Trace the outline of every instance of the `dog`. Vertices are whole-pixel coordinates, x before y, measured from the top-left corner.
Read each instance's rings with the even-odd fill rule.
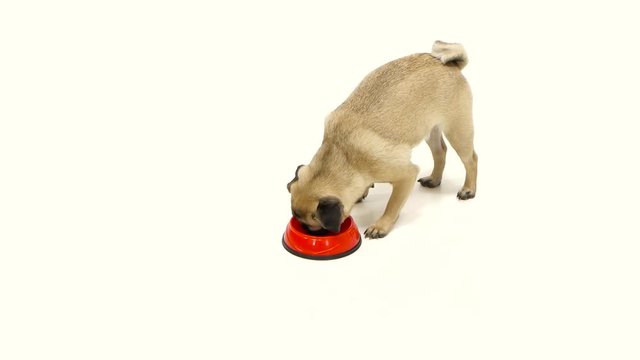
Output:
[[[391,231],[413,187],[419,168],[411,162],[411,150],[425,140],[432,153],[434,164],[431,174],[418,180],[423,187],[434,188],[441,184],[447,149],[443,135],[462,160],[466,173],[464,185],[457,194],[458,199],[465,200],[475,198],[478,157],[473,146],[472,96],[470,88],[461,71],[468,63],[468,57],[462,45],[437,41],[432,45],[432,52],[415,54],[392,61],[369,73],[345,101],[326,117],[322,144],[308,165],[301,165],[296,169],[294,179],[286,185],[291,197],[292,215],[311,231],[326,230],[339,233],[341,223],[348,217],[354,205],[365,197],[373,183],[391,183],[392,192],[383,215],[364,232],[365,238],[382,238]]]

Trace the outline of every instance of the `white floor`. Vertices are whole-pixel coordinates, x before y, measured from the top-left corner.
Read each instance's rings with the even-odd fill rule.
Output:
[[[281,2],[231,6],[136,1],[102,7],[61,4],[18,5],[0,12],[3,46],[0,89],[0,359],[634,359],[640,358],[640,273],[638,109],[637,26],[632,10],[612,3],[605,7],[538,4],[534,9],[496,3],[357,5],[319,3],[313,8]],[[451,150],[442,187],[432,190],[416,186],[395,229],[384,240],[366,240],[356,254],[327,263],[301,259],[288,254],[279,243],[291,212],[286,186],[298,164],[308,162],[322,139],[323,117],[343,100],[367,72],[389,60],[409,53],[427,51],[435,39],[463,42],[471,60],[464,72],[474,91],[479,178],[477,198],[463,202],[454,197],[464,178],[463,167]],[[361,231],[375,221],[385,206],[391,188],[381,183],[352,213]],[[414,160],[427,175],[433,166],[426,145],[415,149]]]

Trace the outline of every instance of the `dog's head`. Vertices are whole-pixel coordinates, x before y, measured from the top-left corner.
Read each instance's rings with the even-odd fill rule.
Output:
[[[294,179],[287,184],[287,188],[291,195],[291,200],[292,214],[304,225],[311,231],[317,231],[321,229],[325,229],[335,233],[339,232],[341,224],[347,216],[342,202],[337,196],[333,195],[322,185],[323,181],[315,181],[318,179],[310,174],[307,166],[300,165],[296,170]]]

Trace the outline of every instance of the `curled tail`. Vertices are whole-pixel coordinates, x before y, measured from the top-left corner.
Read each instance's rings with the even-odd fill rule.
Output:
[[[468,58],[463,46],[460,44],[452,43],[448,43],[440,41],[436,41],[433,45],[431,55],[441,60],[443,64],[454,63],[462,70],[468,63]]]

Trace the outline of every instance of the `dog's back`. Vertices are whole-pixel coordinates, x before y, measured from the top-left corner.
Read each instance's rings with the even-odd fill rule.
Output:
[[[343,104],[338,107],[329,117],[327,123],[328,131],[335,135],[336,131],[348,134],[357,129],[367,129],[388,140],[413,147],[426,138],[431,128],[451,118],[451,111],[471,111],[471,93],[467,83],[460,70],[467,64],[467,57],[461,45],[436,42],[431,54],[426,53],[410,55],[390,62],[376,69],[366,76]]]

